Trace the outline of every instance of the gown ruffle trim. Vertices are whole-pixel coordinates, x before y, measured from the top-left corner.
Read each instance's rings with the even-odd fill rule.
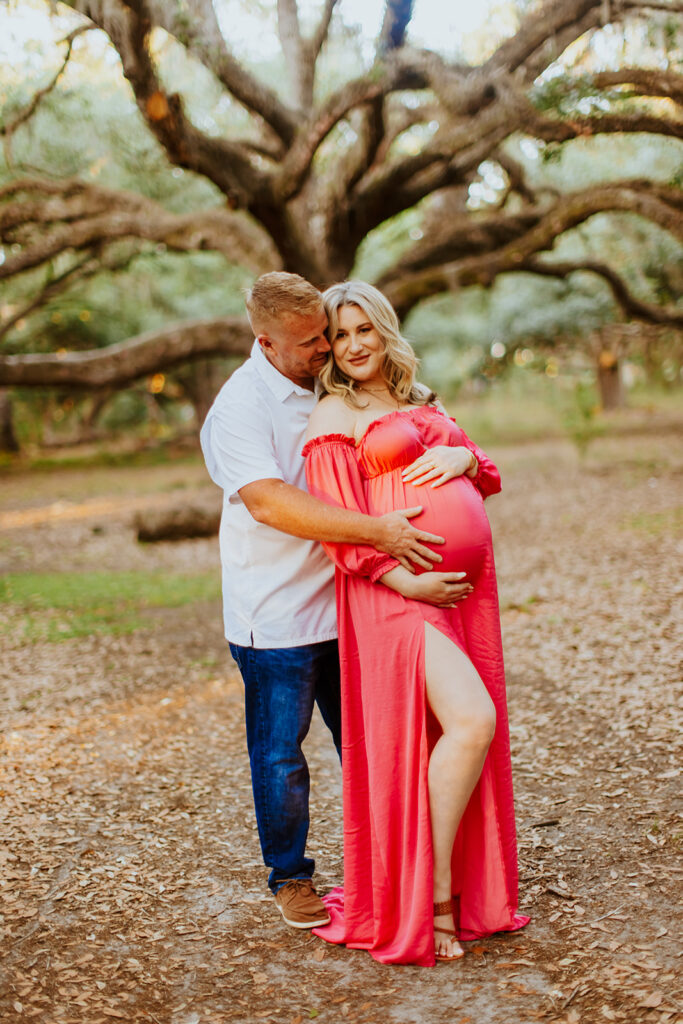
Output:
[[[452,418],[447,416],[438,409],[432,406],[420,406],[412,408],[394,410],[379,417],[370,423],[359,440],[357,441],[351,436],[338,433],[320,435],[308,441],[302,450],[301,456],[305,457],[312,451],[327,444],[344,443],[356,449],[360,447],[367,438],[374,430],[397,417],[416,414],[421,414],[425,412],[434,413],[446,419],[452,419],[453,423],[457,422]]]
[[[340,443],[349,445],[355,449],[357,446],[353,437],[339,433],[332,433],[315,437],[308,441],[303,448],[301,453],[304,458],[311,452],[328,444],[335,444]]]

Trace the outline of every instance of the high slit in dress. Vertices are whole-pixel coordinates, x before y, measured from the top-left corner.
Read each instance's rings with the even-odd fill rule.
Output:
[[[438,571],[465,571],[475,590],[450,610],[406,598],[376,581],[398,561],[363,545],[324,544],[336,567],[336,588],[342,687],[342,759],[344,831],[344,886],[325,897],[333,920],[315,933],[329,941],[367,950],[380,962],[434,965],[432,850],[427,774],[429,754],[441,731],[426,701],[424,661],[425,621],[443,633],[471,659],[495,704],[497,719],[495,733],[480,777],[463,816],[453,849],[452,878],[458,936],[465,940],[522,927],[530,920],[517,912],[517,859],[508,724],[498,602],[491,534],[482,499],[500,490],[500,478],[496,467],[453,421],[432,406],[392,412],[373,422],[358,443],[343,434],[323,435],[304,447],[309,491],[326,502],[374,515],[421,505],[424,510],[411,523],[446,540],[437,549],[443,558]],[[443,444],[469,447],[479,461],[476,478],[457,477],[436,488],[405,483],[400,473],[428,448]]]

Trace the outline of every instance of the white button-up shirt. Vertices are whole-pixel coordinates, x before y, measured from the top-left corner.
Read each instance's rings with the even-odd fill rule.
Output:
[[[301,455],[308,419],[317,401],[317,394],[295,384],[283,375],[269,362],[256,341],[249,359],[231,375],[214,401],[200,434],[201,444],[210,476],[225,491],[220,531],[225,633],[228,640],[239,645],[261,648],[289,648],[331,639],[337,637],[333,566],[318,542],[297,538],[255,521],[239,496],[239,489],[254,481],[275,478],[307,491],[304,460]]]

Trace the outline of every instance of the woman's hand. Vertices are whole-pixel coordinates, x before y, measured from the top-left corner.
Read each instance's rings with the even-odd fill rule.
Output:
[[[449,480],[463,475],[474,476],[478,468],[478,464],[475,456],[468,448],[461,446],[438,445],[428,449],[403,471],[402,478],[404,482],[417,486],[430,482],[433,488],[441,485]]]
[[[446,572],[428,571],[416,576],[399,566],[392,569],[380,577],[379,581],[407,598],[423,601],[439,607],[454,607],[457,602],[467,597],[474,588],[466,579],[466,574],[462,572]]]

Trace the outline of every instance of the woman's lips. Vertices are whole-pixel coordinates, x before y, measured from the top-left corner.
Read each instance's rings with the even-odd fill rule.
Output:
[[[353,365],[358,365],[366,362],[369,356],[365,355],[365,356],[355,358],[347,360]]]

